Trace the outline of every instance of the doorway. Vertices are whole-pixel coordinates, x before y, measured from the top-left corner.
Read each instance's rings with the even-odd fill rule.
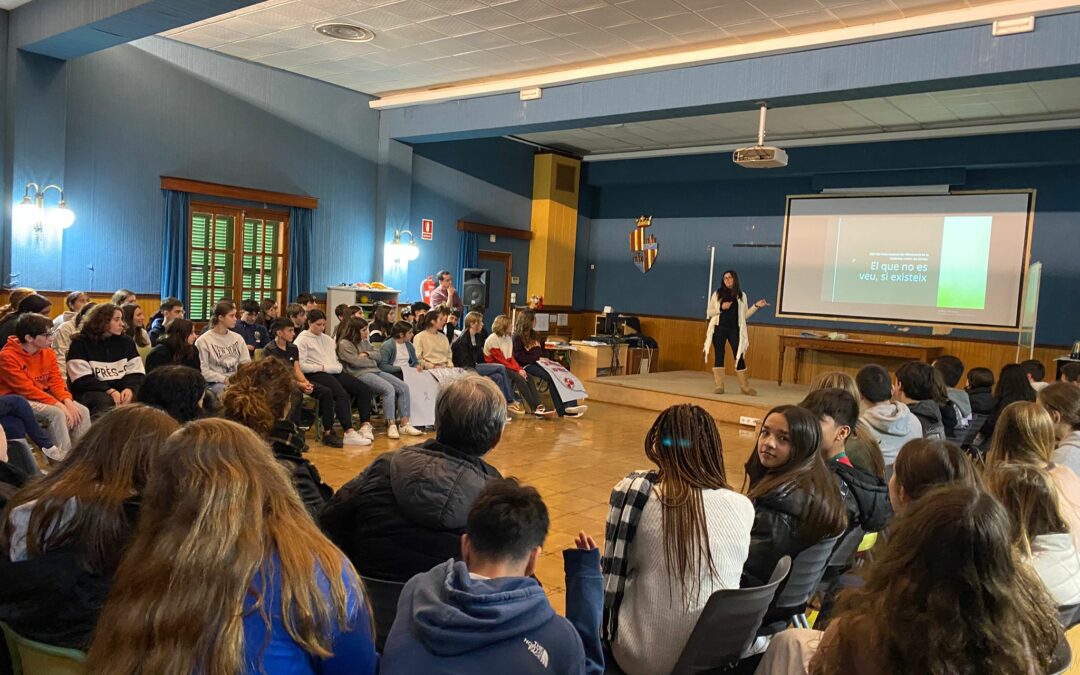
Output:
[[[489,292],[490,302],[485,311],[485,325],[489,330],[494,318],[500,314],[510,315],[510,298],[512,263],[512,254],[508,252],[491,251],[481,250],[478,254],[479,267],[490,269],[490,287]]]

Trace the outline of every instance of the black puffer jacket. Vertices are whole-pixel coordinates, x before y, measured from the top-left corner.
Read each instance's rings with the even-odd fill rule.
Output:
[[[460,537],[464,530],[469,509],[488,480],[501,477],[498,471],[480,458],[465,454],[435,440],[429,440],[422,444],[381,455],[361,474],[340,489],[320,514],[320,524],[328,536],[348,557],[362,576],[402,582],[451,558],[460,558]]]
[[[924,400],[908,404],[910,411],[917,417],[921,424],[924,438],[943,440],[945,437],[945,427],[942,419],[940,406],[934,400]]]
[[[807,535],[804,529],[803,519],[809,502],[813,497],[800,487],[788,484],[754,500],[755,518],[752,528],[748,557],[744,565],[742,587],[755,586],[767,583],[778,561],[784,556],[790,556],[793,560],[799,553],[817,543],[818,539]]]
[[[827,462],[827,466],[839,478],[841,493],[849,514],[849,531],[857,525],[867,532],[878,532],[884,528],[893,513],[889,499],[888,486],[885,481],[872,474],[855,467],[833,460]]]
[[[991,387],[974,387],[967,390],[971,404],[972,412],[976,414],[989,415],[994,411],[994,398],[992,392]]]
[[[288,420],[278,420],[270,434],[270,440],[275,459],[287,469],[293,484],[310,514],[317,519],[321,510],[333,494],[332,488],[321,481],[321,477],[316,467],[301,455],[306,447],[303,435],[294,423]]]

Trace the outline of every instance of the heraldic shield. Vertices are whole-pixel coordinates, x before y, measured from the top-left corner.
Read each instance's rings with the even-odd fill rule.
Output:
[[[633,262],[642,273],[647,273],[655,263],[658,253],[658,243],[654,235],[645,236],[645,228],[651,227],[652,216],[642,216],[637,219],[635,228],[630,235],[630,248],[633,255]]]

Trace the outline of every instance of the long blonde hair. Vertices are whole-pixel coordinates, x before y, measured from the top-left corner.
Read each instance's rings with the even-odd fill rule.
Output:
[[[866,421],[860,417],[851,432],[852,437],[860,441],[866,449],[874,469],[874,473],[881,478],[885,478],[885,466],[883,454],[875,433]],[[862,399],[854,378],[850,375],[841,371],[829,371],[818,375],[811,381],[810,392],[830,388],[838,388],[848,392],[857,403]]]
[[[1026,464],[1001,463],[986,472],[985,481],[987,492],[994,496],[1012,516],[1014,542],[1027,558],[1032,556],[1031,543],[1034,538],[1042,535],[1068,533],[1069,529],[1067,522],[1062,514],[1057,490],[1049,473],[1042,468]]]
[[[987,457],[987,467],[989,468],[998,463],[1009,462],[1032,464],[1042,467],[1052,463],[1052,454],[1056,446],[1055,425],[1049,413],[1036,402],[1017,401],[1005,407],[996,423]]]
[[[266,604],[269,580],[280,574],[280,615],[289,636],[314,658],[330,657],[335,626],[346,631],[348,585],[358,597],[363,592],[357,575],[340,551],[331,544],[312,521],[286,474],[256,434],[229,420],[209,419],[190,423],[170,437],[163,452],[155,459],[135,537],[122,561],[87,657],[86,670],[99,675],[150,673],[165,675],[232,675],[243,672],[245,655],[243,611],[248,594],[255,595],[255,606],[269,630],[273,609]],[[319,575],[326,575],[330,597],[320,590]]]

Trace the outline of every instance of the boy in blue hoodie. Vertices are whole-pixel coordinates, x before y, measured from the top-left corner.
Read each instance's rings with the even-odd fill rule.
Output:
[[[232,330],[243,337],[250,355],[257,349],[263,349],[271,340],[267,327],[258,321],[258,316],[260,309],[259,303],[250,299],[242,302],[240,317]]]
[[[547,511],[538,491],[511,478],[490,481],[471,507],[462,541],[462,561],[449,560],[427,572],[414,576],[404,587],[382,658],[380,672],[384,675],[404,674],[511,673],[518,675],[600,675],[605,670],[599,635],[603,598],[603,578],[600,571],[599,552],[594,541],[582,531],[577,538],[577,548],[564,551],[567,618],[558,617],[533,574],[550,524]]]

